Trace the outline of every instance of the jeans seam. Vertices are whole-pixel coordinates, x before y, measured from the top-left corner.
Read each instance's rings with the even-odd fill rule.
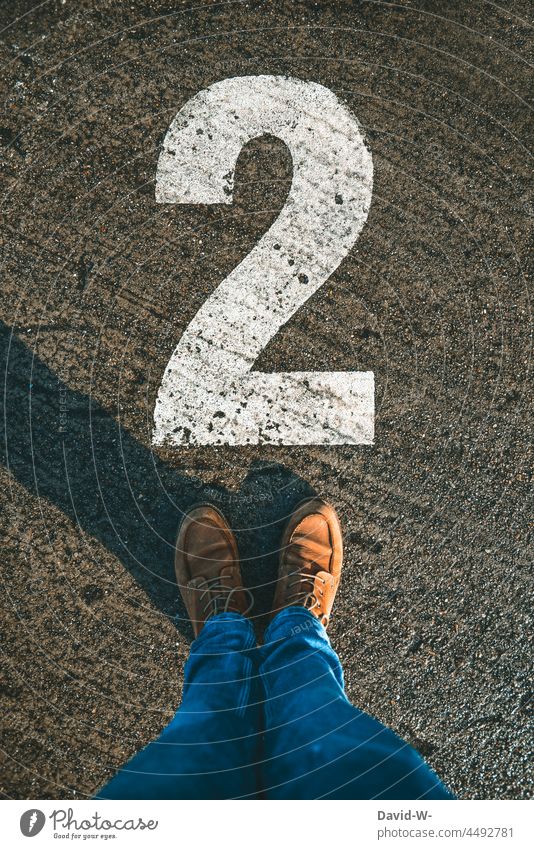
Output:
[[[242,684],[240,697],[236,712],[238,717],[243,718],[248,707],[250,699],[251,685],[251,680],[253,669],[252,661],[249,657],[245,657],[244,662],[243,682]]]
[[[263,690],[264,699],[263,702],[263,707],[265,723],[264,723],[267,728],[268,723],[273,717],[272,711],[270,705],[270,697],[265,675],[260,668],[259,671],[261,683]]]

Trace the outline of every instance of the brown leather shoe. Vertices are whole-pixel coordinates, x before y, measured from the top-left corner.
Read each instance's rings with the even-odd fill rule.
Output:
[[[236,539],[222,513],[213,506],[206,504],[194,508],[184,516],[177,537],[175,552],[175,568],[177,581],[196,637],[209,617],[220,612],[236,612],[246,616],[253,607],[254,600],[250,591],[243,587]]]
[[[272,612],[273,616],[283,608],[295,605],[305,607],[327,627],[336,592],[339,585],[343,553],[341,529],[335,509],[320,498],[313,498],[300,503],[291,516],[282,538],[278,578]]]

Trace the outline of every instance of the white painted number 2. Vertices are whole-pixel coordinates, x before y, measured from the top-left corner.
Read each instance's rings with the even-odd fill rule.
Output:
[[[268,133],[284,141],[292,155],[293,177],[286,203],[268,232],[208,298],[185,330],[166,367],[155,405],[153,440],[155,445],[332,444],[372,444],[374,436],[374,376],[372,372],[288,372],[271,374],[252,371],[253,364],[270,339],[327,280],[353,246],[366,220],[372,196],[373,164],[356,119],[332,91],[318,84],[279,76],[253,76],[224,79],[197,94],[182,107],[168,130],[157,166],[156,199],[159,203],[206,204],[231,204],[235,165],[242,147],[252,139]],[[310,351],[313,355],[313,338],[309,338]]]

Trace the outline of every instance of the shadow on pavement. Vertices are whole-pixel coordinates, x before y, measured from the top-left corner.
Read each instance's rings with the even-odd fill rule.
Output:
[[[4,402],[2,460],[13,476],[37,497],[49,500],[85,532],[101,542],[122,563],[158,609],[175,620],[178,630],[190,638],[192,634],[174,581],[173,546],[180,515],[195,503],[209,500],[221,507],[238,530],[245,583],[251,587],[262,585],[256,594],[256,616],[267,611],[276,570],[276,552],[284,519],[299,500],[314,493],[308,483],[279,464],[257,462],[253,463],[238,493],[205,484],[200,480],[177,472],[138,441],[91,397],[68,388],[5,324],[1,323]]]

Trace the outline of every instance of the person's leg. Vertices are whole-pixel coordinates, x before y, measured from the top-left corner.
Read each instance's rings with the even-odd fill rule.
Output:
[[[133,757],[96,795],[102,799],[215,799],[253,796],[257,788],[259,706],[255,691],[252,658],[256,643],[251,623],[238,613],[222,613],[209,619],[194,642],[185,668],[182,703],[173,719],[158,738]]]
[[[342,560],[342,537],[338,518],[332,507],[319,499],[311,499],[298,506],[291,517],[281,540],[279,573],[273,606],[275,617],[267,630],[259,667],[265,693],[265,721],[263,787],[267,798],[437,799],[452,797],[417,752],[379,722],[351,705],[344,693],[342,668],[325,632],[340,579]]]
[[[182,704],[172,721],[157,739],[140,752],[97,794],[99,798],[132,799],[215,799],[254,796],[257,790],[256,771],[258,732],[261,720],[251,659],[256,643],[252,625],[244,618],[253,604],[251,593],[243,587],[236,540],[223,515],[211,505],[201,505],[191,510],[183,519],[176,542],[175,561],[176,578],[196,637],[186,666]]]
[[[265,728],[262,782],[266,798],[283,799],[347,798],[352,799],[443,799],[452,797],[437,777],[414,749],[378,721],[353,706],[344,693],[342,669],[338,658],[331,646],[323,626],[306,608],[291,606],[276,615],[266,632],[260,669],[265,693]]]

